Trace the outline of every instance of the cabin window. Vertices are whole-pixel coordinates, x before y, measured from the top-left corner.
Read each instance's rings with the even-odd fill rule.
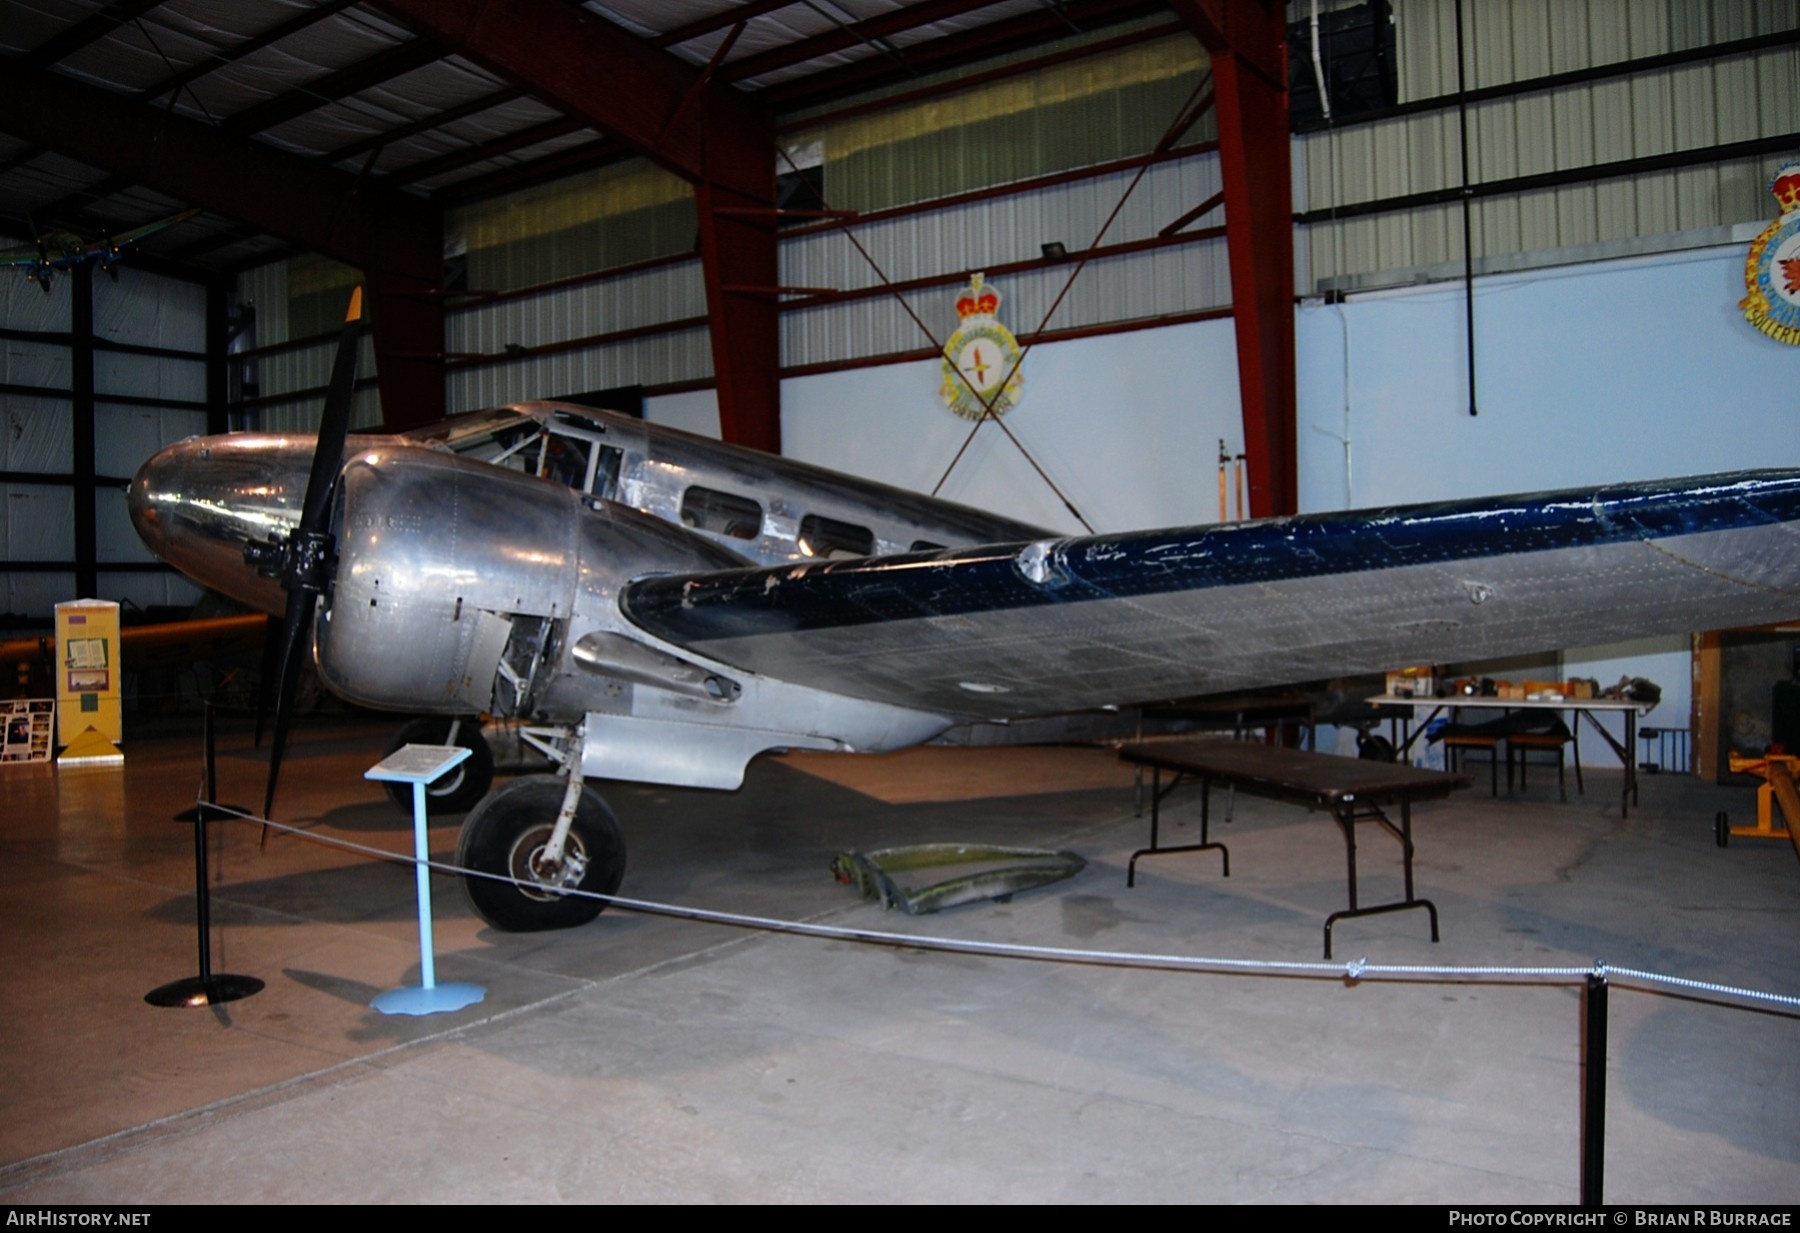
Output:
[[[800,523],[799,546],[806,555],[829,559],[865,556],[873,554],[875,547],[875,537],[868,528],[816,515],[806,515]]]
[[[538,472],[540,476],[579,490],[583,488],[588,471],[589,443],[552,432],[545,434],[542,441]]]
[[[924,540],[914,540],[910,547],[911,552],[926,552],[941,551],[945,549],[946,545]]]
[[[762,509],[758,503],[742,496],[699,487],[689,487],[684,494],[681,506],[681,518],[684,526],[740,539],[754,539],[761,533]]]

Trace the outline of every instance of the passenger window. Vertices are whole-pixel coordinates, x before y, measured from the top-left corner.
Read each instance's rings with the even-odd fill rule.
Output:
[[[830,559],[867,556],[874,552],[875,540],[872,531],[860,526],[816,515],[806,515],[800,523],[799,547],[806,555]]]
[[[699,487],[689,487],[684,494],[681,507],[681,521],[688,527],[746,540],[756,538],[761,532],[762,512],[759,504],[745,497]]]

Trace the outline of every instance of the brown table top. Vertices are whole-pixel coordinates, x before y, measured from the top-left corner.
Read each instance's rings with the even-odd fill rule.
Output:
[[[1358,800],[1377,802],[1442,798],[1471,782],[1466,776],[1417,768],[1409,765],[1357,759],[1214,737],[1132,743],[1120,748],[1120,757],[1129,762],[1202,777],[1258,795],[1327,809]]]

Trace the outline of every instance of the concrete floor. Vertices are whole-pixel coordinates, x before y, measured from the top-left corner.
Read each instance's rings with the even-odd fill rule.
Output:
[[[215,968],[266,979],[259,996],[211,1010],[154,1010],[143,993],[195,970],[190,831],[168,819],[195,799],[199,739],[188,732],[132,740],[124,771],[6,770],[0,830],[0,923],[7,1004],[0,1023],[0,1201],[1203,1201],[1566,1203],[1578,1197],[1579,994],[1568,985],[1304,980],[1064,966],[761,934],[614,912],[574,932],[504,936],[485,927],[449,880],[438,882],[438,978],[485,984],[487,1001],[453,1015],[393,1019],[367,1008],[375,992],[419,978],[410,871],[305,843],[227,824],[215,850]],[[1006,749],[760,760],[736,794],[611,788],[632,852],[624,893],[647,899],[870,928],[1095,949],[1316,961],[1322,916],[1342,905],[1342,846],[1328,820],[1285,806],[1242,800],[1227,827],[1234,874],[1221,880],[1213,856],[1164,858],[1124,888],[1124,860],[1144,839],[1125,770],[1100,751]],[[1640,810],[1620,820],[1617,771],[1590,773],[1587,796],[1562,806],[1544,774],[1513,800],[1467,791],[1417,814],[1420,889],[1441,908],[1441,945],[1414,911],[1341,923],[1337,957],[1391,963],[1634,967],[1790,994],[1800,993],[1800,869],[1786,844],[1713,846],[1714,811],[1749,817],[1751,793],[1647,776]],[[1800,1018],[1618,989],[1611,998],[1607,1199],[1649,1203],[1800,1201]],[[859,901],[826,874],[832,854],[853,847],[950,838],[1076,848],[1091,864],[1076,880],[1015,899],[911,919]],[[386,729],[363,723],[297,735],[278,814],[322,833],[408,851],[408,824],[360,774],[378,755]],[[261,768],[241,734],[223,739],[222,798],[259,801]],[[1397,887],[1393,845],[1372,832],[1362,840],[1368,897]],[[433,827],[433,852],[448,860],[460,818]],[[1166,817],[1193,820],[1198,797],[1174,797]]]

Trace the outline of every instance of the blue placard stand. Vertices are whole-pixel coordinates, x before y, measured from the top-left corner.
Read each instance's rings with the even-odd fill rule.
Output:
[[[406,744],[364,774],[369,779],[412,784],[417,893],[422,983],[419,987],[403,986],[379,994],[370,1005],[383,1014],[423,1015],[458,1010],[484,999],[484,987],[464,983],[436,984],[435,975],[425,787],[470,756],[472,751],[466,747]]]

